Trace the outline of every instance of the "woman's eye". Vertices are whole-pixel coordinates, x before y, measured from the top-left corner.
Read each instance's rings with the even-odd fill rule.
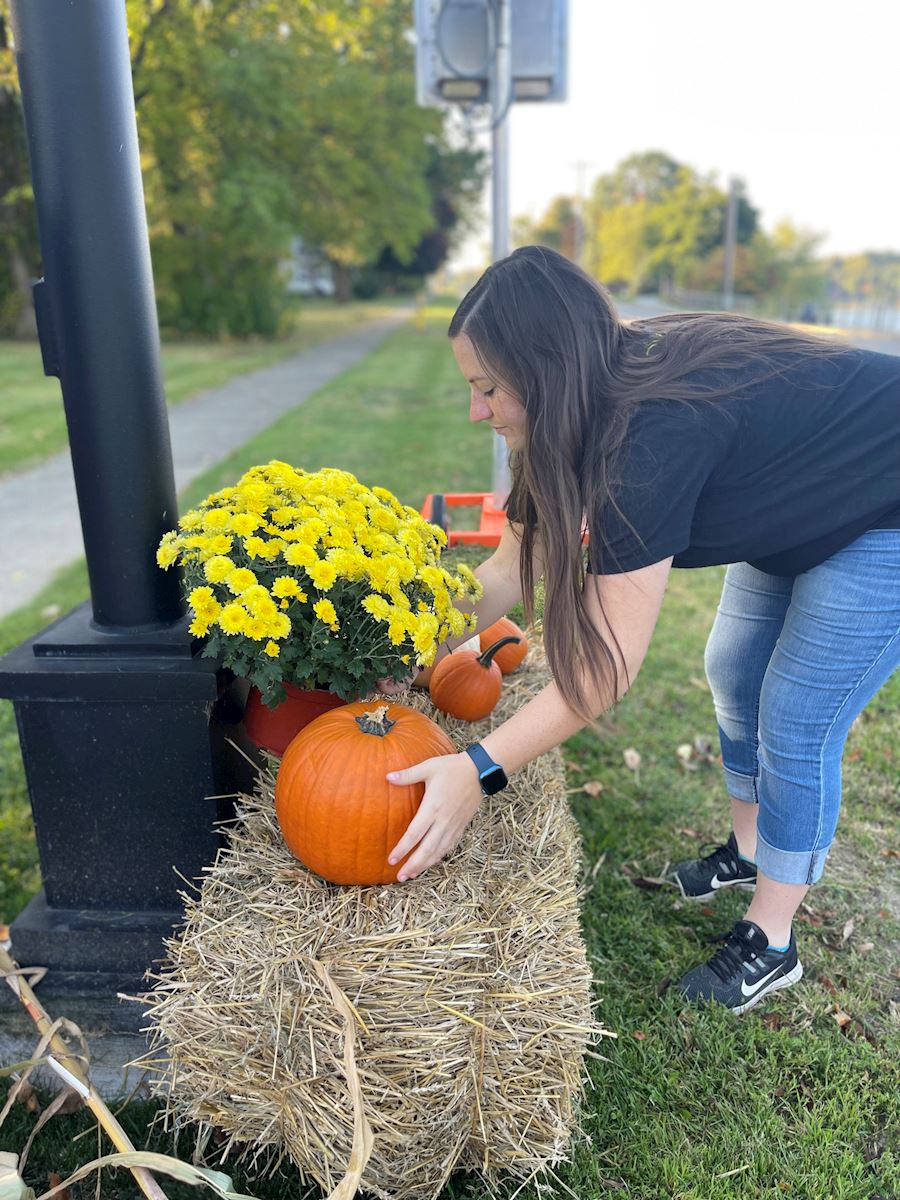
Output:
[[[486,398],[490,397],[495,393],[495,389],[496,388],[492,387],[483,391],[482,395]]]

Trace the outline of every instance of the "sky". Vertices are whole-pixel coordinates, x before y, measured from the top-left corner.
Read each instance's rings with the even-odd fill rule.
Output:
[[[741,178],[767,232],[781,219],[822,234],[821,254],[850,254],[867,250],[900,250],[900,4],[895,0],[758,0],[754,5],[714,0],[569,0],[569,85],[566,103],[516,103],[510,113],[510,214],[539,216],[556,194],[576,194],[579,161],[587,184],[632,153],[659,149],[703,174],[714,173],[724,190],[732,174]],[[490,235],[489,210],[486,204],[482,237],[471,239],[459,256],[461,262],[477,262]]]

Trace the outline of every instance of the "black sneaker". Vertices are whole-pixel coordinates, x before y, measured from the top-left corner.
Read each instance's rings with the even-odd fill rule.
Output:
[[[739,856],[735,835],[732,831],[726,844],[718,847],[704,857],[678,863],[672,873],[685,899],[701,901],[713,898],[719,890],[728,887],[751,891],[755,890],[757,878],[757,866]]]
[[[804,971],[798,959],[793,931],[788,949],[782,952],[769,948],[767,934],[752,921],[740,920],[729,933],[722,937],[723,946],[706,962],[686,973],[675,986],[688,1001],[711,1001],[723,1005],[736,1014],[743,1013],[772,991],[786,987],[800,980]]]

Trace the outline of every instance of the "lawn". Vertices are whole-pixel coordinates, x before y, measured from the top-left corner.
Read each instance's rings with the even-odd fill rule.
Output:
[[[329,300],[307,300],[294,304],[288,312],[285,336],[276,340],[204,342],[166,341],[162,347],[162,364],[167,402],[175,405],[203,390],[221,385],[234,376],[262,367],[349,331],[387,311],[385,302],[352,303],[340,306]],[[38,342],[1,341],[0,346],[0,475],[30,466],[67,447],[65,418],[58,380],[44,376]]]
[[[810,893],[797,925],[804,980],[743,1016],[683,1008],[665,985],[711,951],[706,940],[729,926],[741,912],[739,896],[720,896],[716,906],[690,906],[660,881],[669,864],[726,835],[727,806],[715,759],[715,719],[703,676],[703,647],[714,613],[722,571],[675,571],[650,653],[634,689],[596,731],[578,734],[564,748],[571,802],[581,827],[585,848],[583,920],[602,1021],[619,1036],[600,1045],[603,1060],[592,1060],[582,1135],[546,1190],[523,1188],[522,1200],[571,1195],[590,1200],[621,1195],[636,1200],[887,1200],[900,1197],[900,968],[900,907],[896,748],[900,745],[900,676],[884,689],[852,732],[846,755],[844,813],[826,879]],[[431,312],[426,329],[403,328],[374,354],[193,485],[187,500],[195,500],[253,463],[277,456],[307,467],[338,465],[418,506],[426,491],[484,487],[490,471],[490,439],[485,429],[468,426],[466,393],[443,339],[447,313]],[[38,881],[13,723],[4,705],[0,757],[0,838],[7,849],[0,882],[0,919],[9,920]],[[56,1118],[34,1143],[28,1172],[36,1186],[92,1156],[90,1134],[72,1146],[70,1139],[92,1122],[77,1114]],[[84,570],[75,567],[27,609],[0,623],[0,641],[6,647],[40,627],[48,604],[70,605],[85,596]],[[266,1181],[229,1163],[238,1190],[273,1200],[303,1195],[289,1169]],[[2,1148],[19,1149],[35,1119],[19,1107],[0,1133]],[[488,1195],[475,1177],[458,1176],[446,1187],[442,1200],[481,1200]],[[146,1145],[150,1106],[132,1103],[120,1115],[136,1142]],[[102,1184],[104,1197],[134,1195],[129,1178],[109,1175]],[[678,746],[714,744],[685,763]],[[641,754],[638,773],[625,764],[626,748]],[[152,1148],[171,1150],[171,1140],[154,1133]],[[182,1137],[180,1154],[190,1157],[190,1140]],[[166,1185],[172,1198],[190,1193]]]

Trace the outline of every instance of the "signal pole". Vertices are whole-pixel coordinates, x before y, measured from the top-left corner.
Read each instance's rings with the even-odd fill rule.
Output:
[[[496,40],[491,80],[492,180],[492,261],[497,262],[509,254],[509,120],[512,98],[511,13],[510,0],[494,0]],[[504,505],[510,489],[510,477],[508,453],[505,441],[499,434],[493,433],[493,456],[492,487],[494,508],[499,509]]]

